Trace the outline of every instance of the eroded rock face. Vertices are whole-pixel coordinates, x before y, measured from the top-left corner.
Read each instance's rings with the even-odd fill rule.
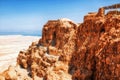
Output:
[[[9,66],[7,70],[6,70],[1,74],[0,75],[0,80],[32,80],[32,78],[28,76],[27,71],[24,69],[22,69],[18,66]]]
[[[70,71],[74,71],[71,73],[73,74],[72,77],[73,80],[115,80],[113,79],[119,80],[120,78],[120,66],[119,68],[120,62],[120,15],[114,14],[110,17],[107,15],[103,17],[95,17],[86,19],[78,28],[78,31],[77,36],[78,34],[77,41],[77,50],[73,55],[70,64],[71,64],[70,69]]]
[[[68,74],[69,65],[68,64],[70,60],[72,55],[75,50],[76,45],[75,43],[76,39],[77,25],[75,24],[71,21],[67,19],[58,19],[60,20],[48,21],[46,25],[44,25],[42,39],[37,43],[32,43],[32,44],[27,51],[21,51],[18,57],[17,62],[22,67],[30,70],[30,74],[33,79],[34,79],[35,75],[36,76],[43,78],[42,77],[47,80],[68,80],[72,79],[70,74]]]
[[[39,43],[39,44],[47,46],[49,46],[48,49],[49,54],[56,55],[58,55],[62,58],[59,58],[65,61],[69,61],[70,57],[68,60],[66,56],[65,58],[65,55],[69,55],[70,56],[75,50],[75,45],[76,47],[75,41],[76,39],[77,25],[71,21],[67,19],[58,19],[60,20],[48,21],[48,23],[44,26],[43,31],[43,33],[42,38]],[[55,52],[50,52],[53,51]],[[55,49],[56,47],[56,51]]]
[[[67,19],[51,20],[46,23],[43,28],[42,34],[42,38],[37,42],[33,42],[29,47],[28,49],[24,51],[20,51],[20,52],[17,59],[17,65],[27,70],[27,74],[30,76],[25,76],[20,79],[24,79],[43,80],[119,80],[120,78],[120,19],[119,10],[117,13],[113,11],[112,13],[111,11],[106,14],[104,12],[104,8],[100,8],[98,12],[99,13],[90,13],[84,17],[84,22],[79,25],[75,24],[71,20]],[[0,75],[0,79],[4,80],[7,79],[18,79],[18,76],[23,76],[21,72],[15,66],[15,69],[11,68],[10,67],[7,71],[3,72],[4,74]],[[11,73],[15,73],[12,76]]]

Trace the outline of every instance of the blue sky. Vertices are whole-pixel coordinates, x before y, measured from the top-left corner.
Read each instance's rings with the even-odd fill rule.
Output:
[[[24,33],[33,34],[41,34],[41,31],[43,26],[47,21],[53,19],[51,20],[62,18],[68,18],[72,20],[77,23],[78,23],[82,22],[84,15],[85,15],[89,12],[93,12],[97,11],[99,7],[105,6],[117,3],[120,3],[120,1],[118,0],[0,0],[0,31],[1,33],[5,33],[9,32],[9,34],[13,32],[20,34]]]

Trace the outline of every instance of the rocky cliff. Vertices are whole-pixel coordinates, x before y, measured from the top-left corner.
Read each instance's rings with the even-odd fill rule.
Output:
[[[72,79],[75,80],[120,80],[120,14],[116,13],[111,13],[111,11],[105,15],[101,14],[104,16],[98,16],[99,13],[91,17],[91,14],[87,15],[87,18],[85,15],[84,22],[80,25],[79,26],[77,32],[77,37],[76,41],[77,47],[76,47],[77,49],[73,55],[72,53],[72,57],[70,63],[70,71],[74,71],[72,73]]]
[[[11,65],[8,70],[7,70],[1,74],[0,79],[5,80],[3,79],[14,80],[26,79],[31,80],[31,79],[36,80],[120,80],[120,11],[108,11],[105,15],[105,8],[103,7],[101,8],[100,8],[98,12],[94,13],[90,13],[85,16],[84,19],[83,23],[79,24],[75,24],[74,22],[70,20],[65,18],[56,20],[51,20],[46,23],[43,28],[42,34],[42,38],[37,42],[33,42],[26,51],[20,51],[20,52],[17,59],[17,63],[16,67],[12,68]],[[24,76],[22,72],[19,71],[23,71],[27,74],[25,75]],[[25,70],[20,70],[22,69],[18,66],[23,67],[21,68]]]

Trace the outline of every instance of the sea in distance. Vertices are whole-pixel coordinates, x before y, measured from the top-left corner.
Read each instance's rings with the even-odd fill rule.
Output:
[[[34,32],[0,32],[0,36],[3,35],[1,36],[5,35],[3,36],[10,35],[17,35],[30,36],[41,36],[42,32],[40,31],[36,31]]]

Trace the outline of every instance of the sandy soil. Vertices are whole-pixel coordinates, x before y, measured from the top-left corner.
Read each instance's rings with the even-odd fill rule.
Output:
[[[0,36],[0,72],[4,71],[9,65],[15,65],[16,63],[16,59],[19,52],[21,50],[27,49],[32,42],[37,41],[38,41],[40,37],[31,36],[27,36],[15,35],[11,35],[13,36],[9,35],[7,36]]]

